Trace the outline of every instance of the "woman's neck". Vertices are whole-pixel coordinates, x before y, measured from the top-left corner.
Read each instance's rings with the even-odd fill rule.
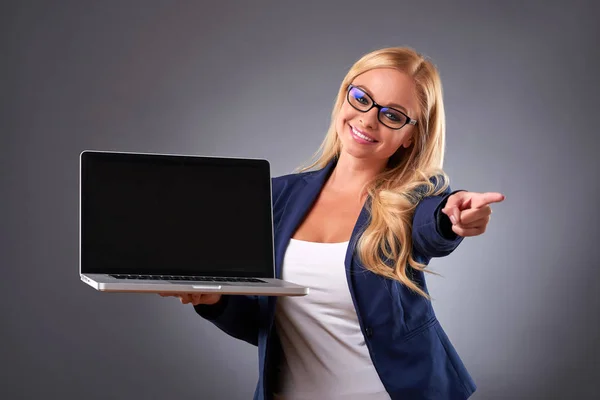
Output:
[[[362,195],[361,197],[365,196],[364,185],[370,181],[385,168],[387,160],[368,160],[355,158],[342,152],[332,173],[327,183],[328,189],[334,192],[341,193]]]

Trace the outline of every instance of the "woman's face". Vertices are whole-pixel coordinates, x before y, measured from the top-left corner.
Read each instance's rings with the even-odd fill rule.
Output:
[[[356,77],[351,84],[358,89],[351,89],[350,96],[353,104],[349,103],[347,93],[336,120],[336,130],[342,144],[342,152],[355,158],[371,162],[385,162],[402,146],[406,148],[411,146],[416,129],[413,125],[408,124],[397,130],[392,129],[404,116],[395,111],[399,110],[412,119],[417,119],[418,108],[414,81],[406,74],[397,70],[388,68],[382,68],[368,71]],[[393,108],[394,110],[385,110],[380,113],[377,107],[372,107],[368,112],[362,112],[355,108],[352,104],[362,109],[364,105],[369,106],[373,101],[383,107]]]

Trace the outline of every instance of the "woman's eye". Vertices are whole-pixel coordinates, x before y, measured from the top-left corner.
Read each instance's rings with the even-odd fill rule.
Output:
[[[366,105],[367,104],[369,103],[368,99],[366,97],[362,96],[355,96],[356,100],[362,104]]]
[[[401,114],[396,113],[388,111],[384,113],[385,117],[392,121],[397,122],[403,121],[402,120],[403,118]]]
[[[397,115],[393,114],[395,113],[386,112],[384,115],[389,119],[393,121],[397,121]]]

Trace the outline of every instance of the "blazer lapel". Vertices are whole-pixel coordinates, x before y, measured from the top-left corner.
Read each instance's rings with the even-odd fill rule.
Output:
[[[356,246],[358,240],[363,230],[366,226],[369,221],[370,213],[369,214],[370,201],[370,197],[368,197],[360,213],[352,232],[350,241],[346,255],[345,262],[347,266],[347,273],[349,268],[352,264],[354,260],[355,254],[354,250]]]
[[[358,240],[364,229],[368,224],[370,216],[369,208],[371,199],[368,197],[360,213],[353,230],[346,254],[345,261],[345,265],[346,277],[350,293],[357,315],[360,325],[363,326],[363,321],[359,305],[356,294],[357,289],[356,280],[358,278],[368,279],[372,274],[365,274],[366,270],[360,263],[355,260],[358,256],[355,251]],[[359,267],[363,269],[360,274],[355,269]]]

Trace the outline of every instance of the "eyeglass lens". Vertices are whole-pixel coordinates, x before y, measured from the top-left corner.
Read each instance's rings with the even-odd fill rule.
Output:
[[[378,115],[378,118],[381,123],[393,129],[399,129],[407,123],[407,116],[395,109],[387,107],[380,107]],[[369,111],[373,106],[374,102],[370,96],[362,90],[355,87],[351,87],[348,93],[348,100],[351,105],[358,110],[364,112]]]

